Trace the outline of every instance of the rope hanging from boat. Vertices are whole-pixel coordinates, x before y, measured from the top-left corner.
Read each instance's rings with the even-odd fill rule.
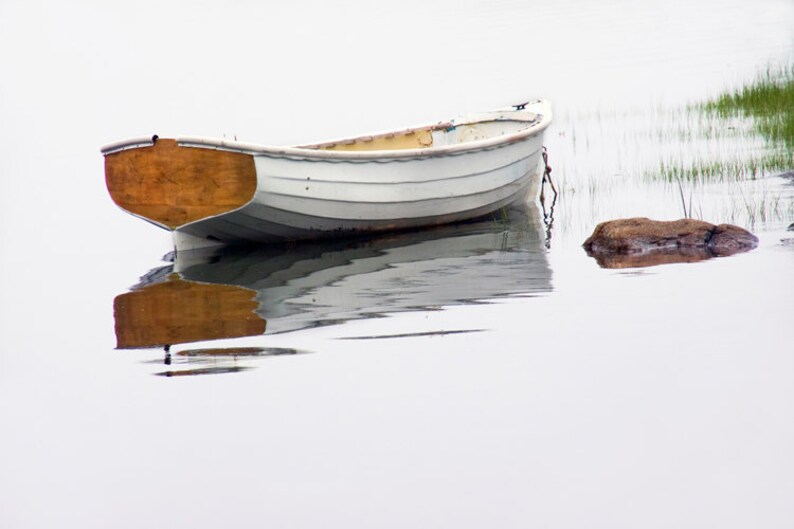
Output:
[[[551,188],[554,193],[555,197],[557,196],[557,191],[555,186],[552,180],[551,175],[552,169],[548,162],[548,154],[547,149],[544,145],[542,148],[542,156],[544,164],[544,172],[542,181],[541,196],[541,200],[543,200],[543,185],[547,182],[550,184]]]
[[[554,208],[558,195],[556,188],[551,178],[551,173],[552,169],[548,162],[548,154],[545,145],[542,149],[542,156],[544,164],[544,172],[542,180],[540,195],[539,199],[543,210],[543,221],[546,228],[545,239],[545,246],[548,250],[551,245],[552,232],[554,219]],[[547,181],[554,193],[548,214],[546,210],[545,197],[545,185]]]

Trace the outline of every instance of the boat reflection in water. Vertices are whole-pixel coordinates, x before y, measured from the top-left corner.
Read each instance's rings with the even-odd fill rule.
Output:
[[[303,353],[295,349],[247,347],[189,349],[171,354],[171,346],[190,343],[289,332],[397,312],[419,310],[550,291],[551,272],[546,259],[542,221],[535,205],[511,209],[491,219],[413,232],[387,234],[373,237],[253,247],[227,247],[209,251],[180,253],[171,265],[152,270],[131,291],[118,296],[113,303],[118,349],[165,347],[165,364],[188,363],[191,369],[158,373],[166,376],[235,372],[245,368],[237,365],[240,360]],[[409,330],[401,336],[417,335]]]

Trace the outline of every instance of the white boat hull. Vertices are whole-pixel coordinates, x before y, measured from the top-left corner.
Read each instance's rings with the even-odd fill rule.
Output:
[[[536,198],[542,172],[542,151],[543,133],[551,119],[547,104],[539,102],[545,114],[540,114],[537,109],[514,111],[518,116],[502,111],[486,125],[530,121],[525,115],[534,116],[534,120],[517,133],[512,132],[469,142],[451,143],[438,147],[367,152],[332,152],[315,147],[284,148],[262,147],[193,138],[176,138],[178,147],[209,149],[252,156],[255,173],[255,189],[250,199],[238,207],[171,226],[177,251],[213,245],[251,241],[262,242],[324,238],[366,232],[406,229],[443,224],[483,217],[509,205]],[[140,214],[144,218],[161,225],[156,219]],[[447,126],[445,134],[459,126]]]
[[[239,210],[188,224],[175,230],[174,235],[177,250],[207,245],[205,241],[216,239],[226,243],[247,241],[268,242],[337,236],[341,233],[379,231],[437,225],[485,216],[515,202],[523,202],[536,195],[540,178],[540,137],[529,155],[504,165],[504,153],[493,152],[489,159],[493,166],[483,168],[482,154],[467,168],[467,158],[477,158],[473,153],[452,161],[444,159],[401,162],[368,162],[347,164],[343,167],[308,167],[315,170],[307,175],[306,162],[274,159],[262,156],[256,158],[258,187],[254,200]]]

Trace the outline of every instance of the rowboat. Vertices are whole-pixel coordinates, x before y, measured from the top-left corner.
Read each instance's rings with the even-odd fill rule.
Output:
[[[537,195],[541,175],[540,164],[544,131],[552,121],[550,103],[540,100],[493,111],[466,115],[452,120],[392,131],[318,143],[288,147],[259,145],[223,139],[191,137],[160,138],[156,136],[121,141],[103,147],[106,182],[111,198],[121,209],[172,232],[176,252],[222,244],[303,240],[431,226],[479,218]]]

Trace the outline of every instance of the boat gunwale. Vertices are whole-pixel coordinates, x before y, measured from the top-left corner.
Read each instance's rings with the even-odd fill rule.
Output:
[[[455,120],[360,136],[297,146],[276,146],[255,144],[231,140],[188,136],[179,136],[175,138],[178,145],[184,147],[207,148],[260,156],[284,157],[312,161],[383,161],[395,159],[416,159],[463,154],[496,148],[521,141],[546,129],[551,124],[551,112],[549,103],[545,100],[539,100],[527,104],[527,108],[519,110],[508,108],[461,117],[459,121]],[[512,133],[450,145],[434,146],[405,149],[394,149],[359,151],[339,151],[323,149],[325,145],[340,144],[388,134],[404,134],[424,130],[440,130],[479,123],[507,121],[527,122],[527,127]],[[112,143],[102,147],[101,151],[104,156],[129,149],[153,146],[159,137],[154,136],[149,138],[135,138]]]

